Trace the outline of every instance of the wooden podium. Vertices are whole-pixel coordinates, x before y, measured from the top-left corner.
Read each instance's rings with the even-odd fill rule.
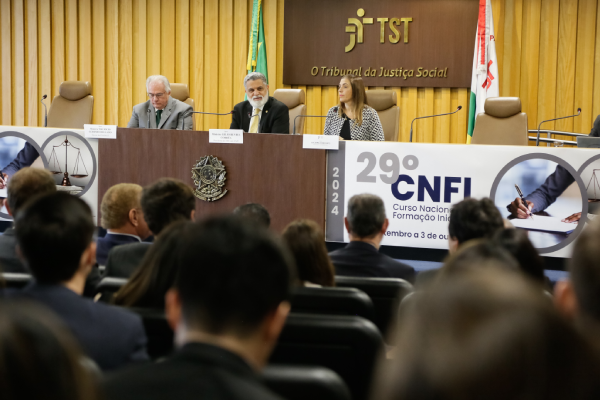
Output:
[[[260,203],[268,209],[271,215],[273,229],[279,232],[290,222],[298,218],[314,219],[324,230],[325,222],[326,150],[306,150],[302,148],[302,135],[255,134],[244,133],[244,144],[219,144],[209,143],[209,133],[204,131],[193,131],[117,128],[117,139],[98,140],[98,205],[109,187],[118,183],[135,183],[145,186],[163,177],[177,178],[195,188],[192,176],[192,168],[201,157],[211,155],[222,161],[227,171],[225,187],[229,192],[222,198],[214,202],[197,201],[196,214],[197,218],[213,214],[231,212],[235,207],[250,202]]]

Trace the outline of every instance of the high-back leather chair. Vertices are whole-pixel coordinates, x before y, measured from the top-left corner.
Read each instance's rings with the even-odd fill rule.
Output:
[[[335,372],[327,368],[322,367],[287,365],[267,365],[262,372],[262,379],[265,385],[283,398],[290,400],[322,399],[335,400],[351,400],[351,396],[346,384]]]
[[[290,125],[289,130],[290,134],[294,132],[294,119],[299,115],[306,115],[305,94],[304,89],[276,89],[272,96],[286,105],[289,110],[289,121]],[[296,120],[295,131],[296,134],[304,134],[305,118],[299,118]]]
[[[296,313],[290,313],[284,326],[275,348],[270,358],[270,364],[294,364],[326,367],[334,371],[343,379],[350,390],[354,400],[365,400],[368,396],[373,371],[377,356],[384,347],[382,336],[376,326],[371,322],[363,318],[354,316],[320,315]]]
[[[179,83],[170,83],[171,89],[171,97],[187,104],[191,106],[194,111],[195,108],[194,100],[189,97],[189,89],[187,84]],[[192,129],[195,130],[195,119],[193,116],[193,125]]]
[[[47,127],[60,128],[83,129],[85,124],[92,124],[93,106],[92,86],[90,82],[76,81],[63,81],[59,87],[59,95],[54,97],[48,111]]]
[[[374,308],[374,317],[373,321],[385,337],[394,327],[400,303],[405,296],[413,291],[412,285],[405,280],[397,278],[374,278],[356,277],[336,276],[335,280],[337,288],[356,288],[368,295],[372,301]]]
[[[395,91],[389,90],[374,89],[366,91],[366,96],[367,104],[377,111],[384,133],[385,141],[394,141],[394,142],[398,140],[399,127],[399,108],[397,105],[397,95]]]
[[[521,100],[517,97],[497,97],[495,98],[487,98],[484,104],[484,112],[477,115],[471,143],[476,144],[501,145],[513,145],[528,146],[528,136],[527,115],[521,111]]]
[[[291,302],[291,312],[296,312],[316,314],[347,315],[354,315],[359,316],[374,322],[374,316],[373,303],[367,294],[355,288],[340,288],[298,287],[293,290]]]

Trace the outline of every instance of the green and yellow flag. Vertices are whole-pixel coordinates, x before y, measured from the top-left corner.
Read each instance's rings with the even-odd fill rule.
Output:
[[[262,7],[262,0],[254,0],[253,7],[253,14],[250,35],[250,42],[248,55],[247,70],[248,73],[255,72],[259,72],[265,75],[268,84],[268,78],[267,57],[265,40]]]

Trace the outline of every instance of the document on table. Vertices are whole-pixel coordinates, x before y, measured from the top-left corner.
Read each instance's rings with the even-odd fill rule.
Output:
[[[577,225],[578,224],[562,222],[562,218],[556,217],[534,215],[533,220],[532,218],[522,219],[518,219],[516,218],[509,221],[517,228],[551,232],[568,233],[576,229]]]

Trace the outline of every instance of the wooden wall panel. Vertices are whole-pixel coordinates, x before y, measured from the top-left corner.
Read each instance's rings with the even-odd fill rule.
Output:
[[[61,82],[68,79],[91,80],[94,98],[94,123],[126,125],[133,105],[147,100],[145,82],[148,75],[163,74],[174,82],[188,83],[197,111],[226,112],[244,98],[242,80],[245,74],[253,0],[8,0],[0,2],[0,88],[11,95],[0,98],[0,123],[17,125],[43,125],[43,109],[39,101],[40,95],[56,96]],[[492,0],[501,96],[520,96],[531,128],[535,128],[541,120],[571,114],[578,106],[583,108],[580,118],[547,124],[546,128],[588,133],[596,116],[600,113],[600,91],[600,10],[596,0]],[[454,115],[415,122],[415,141],[446,143],[465,143],[470,88],[434,89],[385,87],[396,92],[400,109],[399,141],[409,141],[410,123],[415,117],[454,111],[459,104],[464,109]],[[285,0],[262,0],[271,93],[283,86],[283,31]],[[323,115],[337,103],[337,88],[333,86],[305,87],[308,114]],[[229,127],[230,117],[201,116],[196,117],[197,129]],[[305,121],[305,133],[322,133],[325,120],[313,118]]]

